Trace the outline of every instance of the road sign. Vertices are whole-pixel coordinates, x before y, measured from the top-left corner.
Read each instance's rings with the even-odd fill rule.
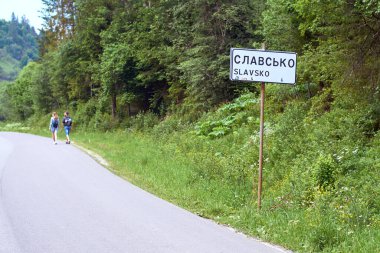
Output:
[[[261,207],[262,184],[263,166],[263,154],[264,132],[264,110],[265,88],[265,82],[275,83],[294,84],[296,81],[296,53],[275,51],[265,51],[265,43],[262,50],[247,49],[239,48],[231,48],[230,53],[230,79],[233,81],[261,82],[260,122],[260,136],[259,159],[258,199],[258,209],[262,208]]]
[[[231,48],[230,53],[230,79],[234,81],[266,82],[274,83],[293,84],[296,82],[296,53],[290,52],[270,51],[249,49],[237,48]]]

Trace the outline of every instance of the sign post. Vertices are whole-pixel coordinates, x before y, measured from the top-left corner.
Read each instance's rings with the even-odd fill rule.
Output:
[[[264,132],[264,112],[265,90],[265,82],[288,84],[294,84],[296,81],[296,53],[288,52],[269,51],[249,49],[231,48],[230,55],[230,80],[235,81],[261,82],[260,120],[260,136],[259,159],[258,193],[258,209],[261,209],[262,182],[263,166],[263,154]]]
[[[259,157],[259,169],[258,188],[258,209],[261,209],[261,201],[262,185],[262,181],[263,161],[263,152],[264,132],[264,110],[265,90],[265,84],[263,81],[261,84],[261,92],[260,111],[260,138]]]

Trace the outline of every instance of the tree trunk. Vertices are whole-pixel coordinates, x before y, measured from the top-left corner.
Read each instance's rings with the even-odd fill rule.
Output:
[[[112,94],[112,117],[114,120],[116,116],[117,102],[116,97],[116,93]]]

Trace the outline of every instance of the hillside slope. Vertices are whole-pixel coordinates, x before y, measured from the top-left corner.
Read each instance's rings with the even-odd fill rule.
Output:
[[[12,15],[11,21],[0,20],[0,81],[6,81],[14,80],[20,71],[29,61],[38,59],[38,49],[37,40],[38,36],[34,28],[30,26],[27,19],[24,16],[21,21],[13,14]]]

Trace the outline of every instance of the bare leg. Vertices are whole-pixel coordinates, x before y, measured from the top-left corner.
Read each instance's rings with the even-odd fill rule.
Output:
[[[57,142],[57,130],[54,131],[55,138],[55,142]]]

